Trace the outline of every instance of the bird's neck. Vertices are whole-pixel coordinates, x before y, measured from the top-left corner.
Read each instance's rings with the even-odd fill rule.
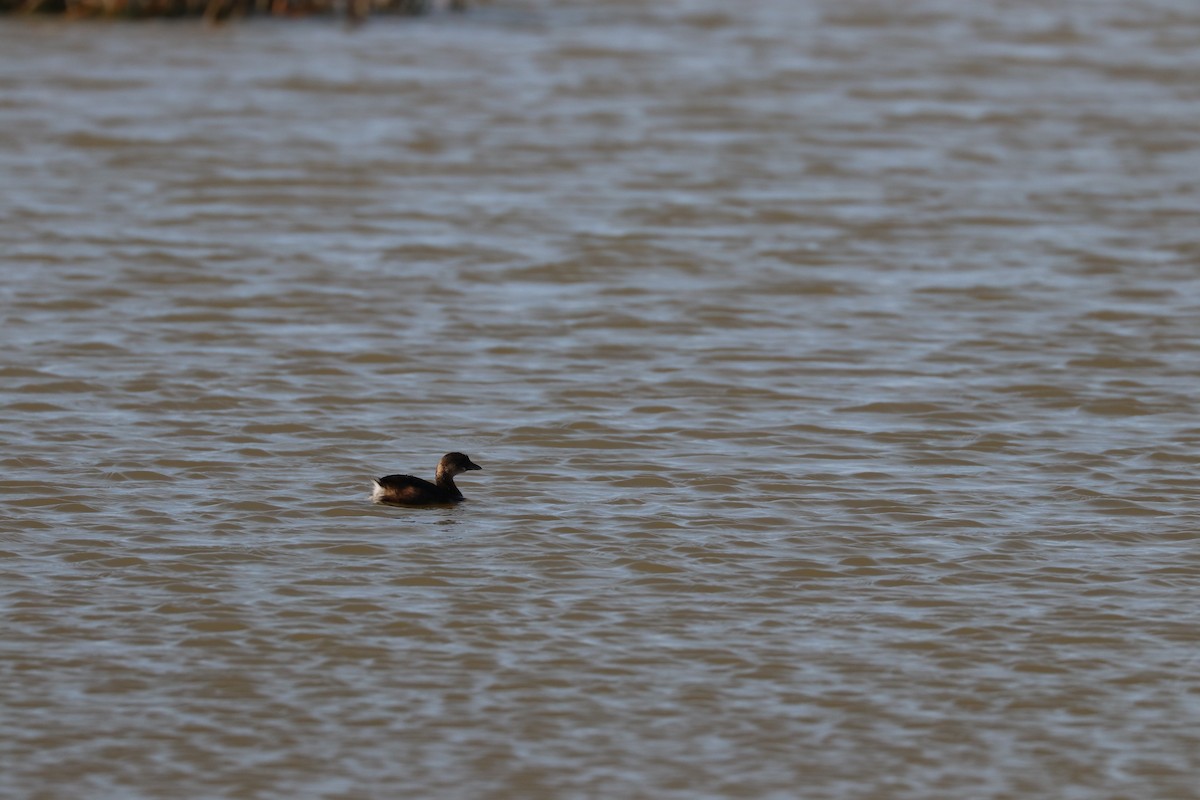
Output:
[[[462,497],[461,491],[457,489],[453,479],[453,473],[439,469],[436,474],[435,482],[438,488],[446,492],[455,497]]]

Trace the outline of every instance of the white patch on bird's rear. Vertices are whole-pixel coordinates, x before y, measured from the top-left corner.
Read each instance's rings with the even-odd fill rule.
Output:
[[[386,491],[377,479],[373,479],[372,501],[377,502],[382,502],[386,495]]]

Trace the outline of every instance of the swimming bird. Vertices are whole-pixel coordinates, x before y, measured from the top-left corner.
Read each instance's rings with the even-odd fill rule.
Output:
[[[434,483],[409,475],[389,475],[373,480],[372,498],[374,502],[401,505],[423,505],[450,504],[462,501],[464,497],[455,484],[453,478],[462,472],[483,469],[462,452],[451,452],[444,455],[438,463]]]

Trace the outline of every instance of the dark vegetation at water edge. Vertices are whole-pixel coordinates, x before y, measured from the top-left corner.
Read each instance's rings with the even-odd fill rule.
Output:
[[[371,14],[416,15],[427,13],[439,7],[455,11],[465,11],[469,0],[0,0],[0,13],[25,13],[79,17],[203,17],[217,19],[244,16],[306,16],[341,14],[351,18],[363,18]]]

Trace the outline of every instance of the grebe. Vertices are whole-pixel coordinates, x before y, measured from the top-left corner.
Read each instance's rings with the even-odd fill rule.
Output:
[[[434,483],[409,475],[390,475],[375,479],[372,495],[373,502],[403,505],[425,505],[457,503],[465,499],[452,479],[461,472],[483,469],[461,452],[451,452],[443,456],[438,464]]]

